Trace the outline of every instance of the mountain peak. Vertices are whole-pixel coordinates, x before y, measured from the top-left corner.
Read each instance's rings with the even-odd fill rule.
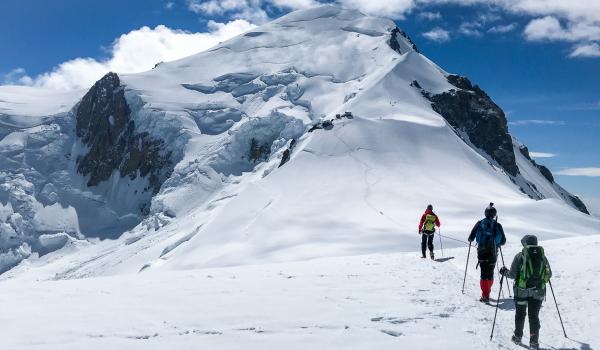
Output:
[[[215,266],[387,251],[406,239],[405,249],[411,249],[417,210],[425,203],[434,203],[439,212],[457,212],[446,227],[457,232],[466,230],[463,223],[481,215],[482,206],[492,199],[505,216],[518,217],[524,212],[539,214],[506,223],[507,232],[524,230],[518,223],[526,222],[553,238],[597,224],[569,207],[582,207],[582,203],[555,183],[512,142],[503,112],[482,90],[465,78],[448,74],[419,52],[408,36],[392,21],[331,5],[291,13],[193,56],[158,65],[152,70],[137,74],[107,74],[68,112],[38,116],[34,123],[17,115],[0,115],[0,166],[0,223],[14,239],[0,241],[0,245],[11,257],[0,269],[7,269],[35,252],[44,254],[70,242],[65,235],[77,241],[85,237],[116,238],[115,242],[107,242],[102,256],[60,275],[70,277],[146,269],[166,265],[176,268]],[[549,223],[541,213],[541,207],[558,219]],[[97,253],[93,246],[82,255]]]

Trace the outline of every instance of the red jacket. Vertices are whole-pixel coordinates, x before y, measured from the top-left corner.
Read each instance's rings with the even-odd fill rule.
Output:
[[[434,215],[436,217],[435,222],[435,226],[440,227],[440,224],[439,217],[432,211],[428,209],[427,209],[422,216],[419,225],[418,229],[420,232],[423,228],[424,223],[428,214]]]

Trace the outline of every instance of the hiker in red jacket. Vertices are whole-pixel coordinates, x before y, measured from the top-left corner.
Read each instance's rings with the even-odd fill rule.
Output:
[[[438,217],[433,211],[433,207],[430,203],[422,216],[419,225],[418,231],[422,236],[421,246],[422,254],[422,258],[426,258],[426,247],[428,247],[430,253],[430,257],[433,261],[434,257],[433,246],[433,241],[435,230],[435,226],[440,227],[440,222]]]

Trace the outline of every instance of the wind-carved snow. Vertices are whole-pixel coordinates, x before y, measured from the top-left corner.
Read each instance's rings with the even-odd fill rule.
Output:
[[[89,244],[80,240],[68,241],[62,250],[28,261],[4,275],[4,279],[24,275],[58,279],[117,274],[251,264],[335,256],[417,250],[415,223],[424,206],[431,202],[442,217],[445,232],[465,233],[490,201],[495,202],[510,239],[515,239],[533,226],[542,239],[568,237],[580,232],[597,233],[598,221],[571,209],[557,196],[541,201],[532,200],[502,171],[490,165],[486,157],[462,140],[412,83],[435,95],[457,88],[448,82],[446,72],[418,52],[413,42],[390,20],[365,16],[359,12],[328,6],[293,13],[196,55],[160,65],[151,71],[120,77],[136,132],[164,142],[164,154],[169,154],[174,167],[155,195],[143,191],[148,185],[146,178],[122,178],[118,172],[95,188],[71,186],[72,173],[59,173],[61,181],[21,182],[18,170],[6,176],[3,185],[19,184],[20,192],[54,211],[56,202],[73,206],[80,229],[69,237],[90,236],[90,227],[100,222],[129,223],[112,227],[118,239]],[[0,150],[8,155],[2,160],[12,165],[25,148],[23,130],[9,125],[27,123],[12,116],[2,119]],[[0,217],[16,232],[20,222],[33,222],[32,218],[15,216],[14,201],[0,200]],[[84,209],[93,199],[114,212],[117,221]],[[542,191],[544,179],[524,169],[522,177]],[[55,154],[77,156],[87,151],[71,139],[72,150]],[[28,256],[29,246],[11,246],[13,254]],[[145,217],[130,209],[144,204]],[[36,126],[52,123],[42,116],[36,120]],[[66,205],[64,218],[74,217]],[[62,233],[56,238],[52,246],[62,242]],[[29,212],[34,215],[39,211],[34,205]],[[71,194],[68,201],[63,200],[65,191]],[[341,117],[351,111],[352,118]],[[80,196],[90,201],[73,200]]]

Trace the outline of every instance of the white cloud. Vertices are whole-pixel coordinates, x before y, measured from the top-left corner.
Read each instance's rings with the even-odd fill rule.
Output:
[[[511,12],[518,13],[526,13],[535,16],[546,16],[551,15],[567,19],[570,21],[584,20],[589,22],[600,21],[600,2],[593,0],[573,0],[569,1],[561,0],[492,0],[498,5]]]
[[[430,40],[438,42],[444,42],[450,40],[450,37],[449,32],[443,29],[438,27],[431,30],[422,34],[424,37]]]
[[[589,57],[591,58],[600,57],[600,45],[597,43],[586,43],[588,44],[584,44],[576,45],[573,50],[569,55],[569,57]]]
[[[563,121],[558,120],[546,120],[534,119],[530,119],[528,120],[524,120],[510,121],[508,124],[512,126],[535,125],[565,125],[567,124]]]
[[[257,23],[260,24],[268,21],[269,17],[263,7],[263,1],[259,0],[187,0],[188,9],[198,14],[212,16],[227,16],[233,19],[243,19],[253,23]]]
[[[569,23],[564,27],[557,18],[550,16],[545,17],[532,20],[525,28],[524,33],[527,39],[533,41],[549,40],[554,41],[567,41],[596,40],[600,40],[600,25],[583,22],[577,22]]]
[[[346,7],[357,9],[368,14],[387,17],[395,19],[400,19],[404,18],[404,15],[415,7],[418,0],[337,0],[337,2]]]
[[[517,28],[517,24],[515,23],[509,23],[511,24],[502,25],[498,25],[494,26],[489,29],[488,28],[488,32],[493,33],[507,33],[512,31],[516,29]]]
[[[280,8],[295,10],[300,9],[304,9],[319,5],[320,4],[318,1],[312,0],[269,0],[272,4]]]
[[[539,152],[529,152],[529,155],[533,158],[552,158],[557,156],[558,154],[553,153]]]
[[[175,4],[174,2],[170,1],[168,2],[166,2],[164,6],[165,9],[170,10],[174,8]]]
[[[478,15],[477,18],[479,22],[486,23],[498,21],[502,19],[502,17],[496,13],[490,12],[486,13],[483,13]]]
[[[569,168],[561,170],[554,172],[555,175],[572,176],[577,176],[596,177],[600,177],[600,167],[584,167],[580,168]]]
[[[421,12],[416,16],[420,19],[423,20],[427,20],[431,21],[441,19],[442,17],[440,13],[439,12],[435,12],[425,11],[426,12]]]
[[[468,36],[478,37],[482,35],[482,34],[479,28],[483,25],[479,22],[475,21],[471,22],[464,22],[460,24],[458,31],[461,34]]]
[[[21,67],[14,69],[8,73],[4,75],[3,80],[3,84],[14,85],[29,85],[33,84],[32,79],[26,74],[26,70]]]
[[[114,41],[110,49],[111,55],[110,59],[100,61],[92,58],[76,58],[60,64],[51,71],[32,78],[24,75],[24,70],[19,69],[10,73],[5,79],[7,83],[14,83],[66,90],[80,88],[87,88],[109,71],[120,73],[135,73],[149,70],[157,63],[163,61],[171,61],[191,55],[207,49],[221,42],[255,27],[252,23],[242,20],[235,20],[226,24],[213,22],[208,22],[209,32],[194,33],[173,29],[160,25],[154,28],[144,27],[122,35]]]

